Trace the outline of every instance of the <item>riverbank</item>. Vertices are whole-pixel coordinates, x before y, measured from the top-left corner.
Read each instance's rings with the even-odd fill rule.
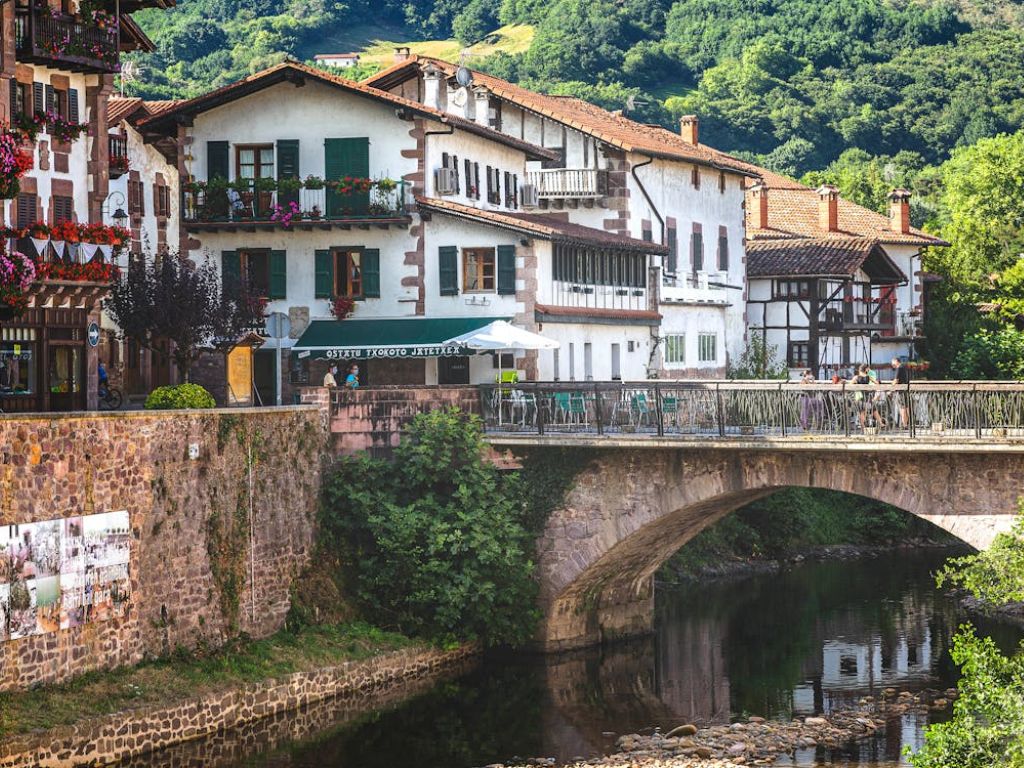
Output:
[[[204,658],[179,657],[130,668],[90,674],[65,685],[0,696],[0,767],[103,765],[137,757],[145,753],[231,729],[333,697],[377,693],[435,676],[476,654],[476,648],[467,644],[453,649],[439,649],[358,623],[306,629],[296,634],[282,632],[266,640],[241,643]]]
[[[790,759],[798,749],[819,748],[836,749],[871,738],[904,715],[944,710],[950,707],[957,694],[954,688],[944,691],[928,690],[917,693],[886,688],[879,699],[864,697],[856,708],[834,711],[827,716],[809,717],[780,723],[755,716],[726,725],[699,728],[693,724],[683,724],[663,734],[659,731],[646,735],[634,733],[620,736],[616,742],[617,753],[581,762],[564,763],[563,768],[599,767],[604,768],[705,768],[772,764],[779,759]],[[557,762],[549,758],[534,758],[523,766],[493,766],[489,768],[524,768],[541,765],[554,766]]]

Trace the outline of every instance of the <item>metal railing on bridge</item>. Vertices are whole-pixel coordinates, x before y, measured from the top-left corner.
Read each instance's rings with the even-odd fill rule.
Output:
[[[481,402],[487,431],[501,433],[608,435],[644,434],[663,436],[751,439],[809,436],[846,438],[901,437],[1024,439],[1024,382],[923,382],[897,387],[890,384],[868,385],[766,381],[663,381],[655,382],[577,382],[482,385]]]

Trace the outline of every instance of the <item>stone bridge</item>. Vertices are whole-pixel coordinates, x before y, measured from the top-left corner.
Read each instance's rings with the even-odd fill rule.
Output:
[[[491,445],[520,452],[554,446],[573,447],[592,456],[548,521],[538,545],[544,618],[541,643],[552,651],[650,631],[653,614],[653,575],[662,563],[705,528],[739,507],[787,487],[819,488],[859,495],[887,503],[934,523],[974,547],[986,548],[998,532],[1009,530],[1024,488],[1024,385],[1014,382],[951,382],[865,387],[824,384],[802,386],[785,382],[685,382],[518,384],[516,389],[483,388],[481,402]]]

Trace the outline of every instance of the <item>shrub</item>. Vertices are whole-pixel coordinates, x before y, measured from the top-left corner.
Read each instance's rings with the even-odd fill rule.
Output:
[[[203,409],[216,407],[216,403],[212,395],[202,386],[195,384],[179,384],[181,385],[159,387],[150,393],[145,402],[145,409]]]
[[[391,463],[361,455],[343,460],[327,483],[322,528],[325,546],[343,553],[347,580],[365,617],[379,625],[438,640],[478,640],[488,646],[523,643],[531,636],[536,619],[534,565],[531,560],[532,541],[522,522],[524,505],[516,498],[515,483],[484,458],[480,420],[452,409],[418,415],[407,429]]]

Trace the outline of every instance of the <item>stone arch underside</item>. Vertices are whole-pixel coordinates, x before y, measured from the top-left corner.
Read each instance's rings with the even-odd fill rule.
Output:
[[[651,631],[653,616],[653,574],[661,564],[702,530],[741,506],[787,487],[808,487],[840,491],[876,499],[931,521],[976,548],[985,548],[999,531],[1009,530],[1017,508],[1017,499],[1024,491],[1024,456],[1004,453],[861,453],[851,452],[622,449],[597,453],[589,466],[579,475],[563,506],[550,515],[538,545],[543,619],[540,642],[548,650],[576,647]]]

